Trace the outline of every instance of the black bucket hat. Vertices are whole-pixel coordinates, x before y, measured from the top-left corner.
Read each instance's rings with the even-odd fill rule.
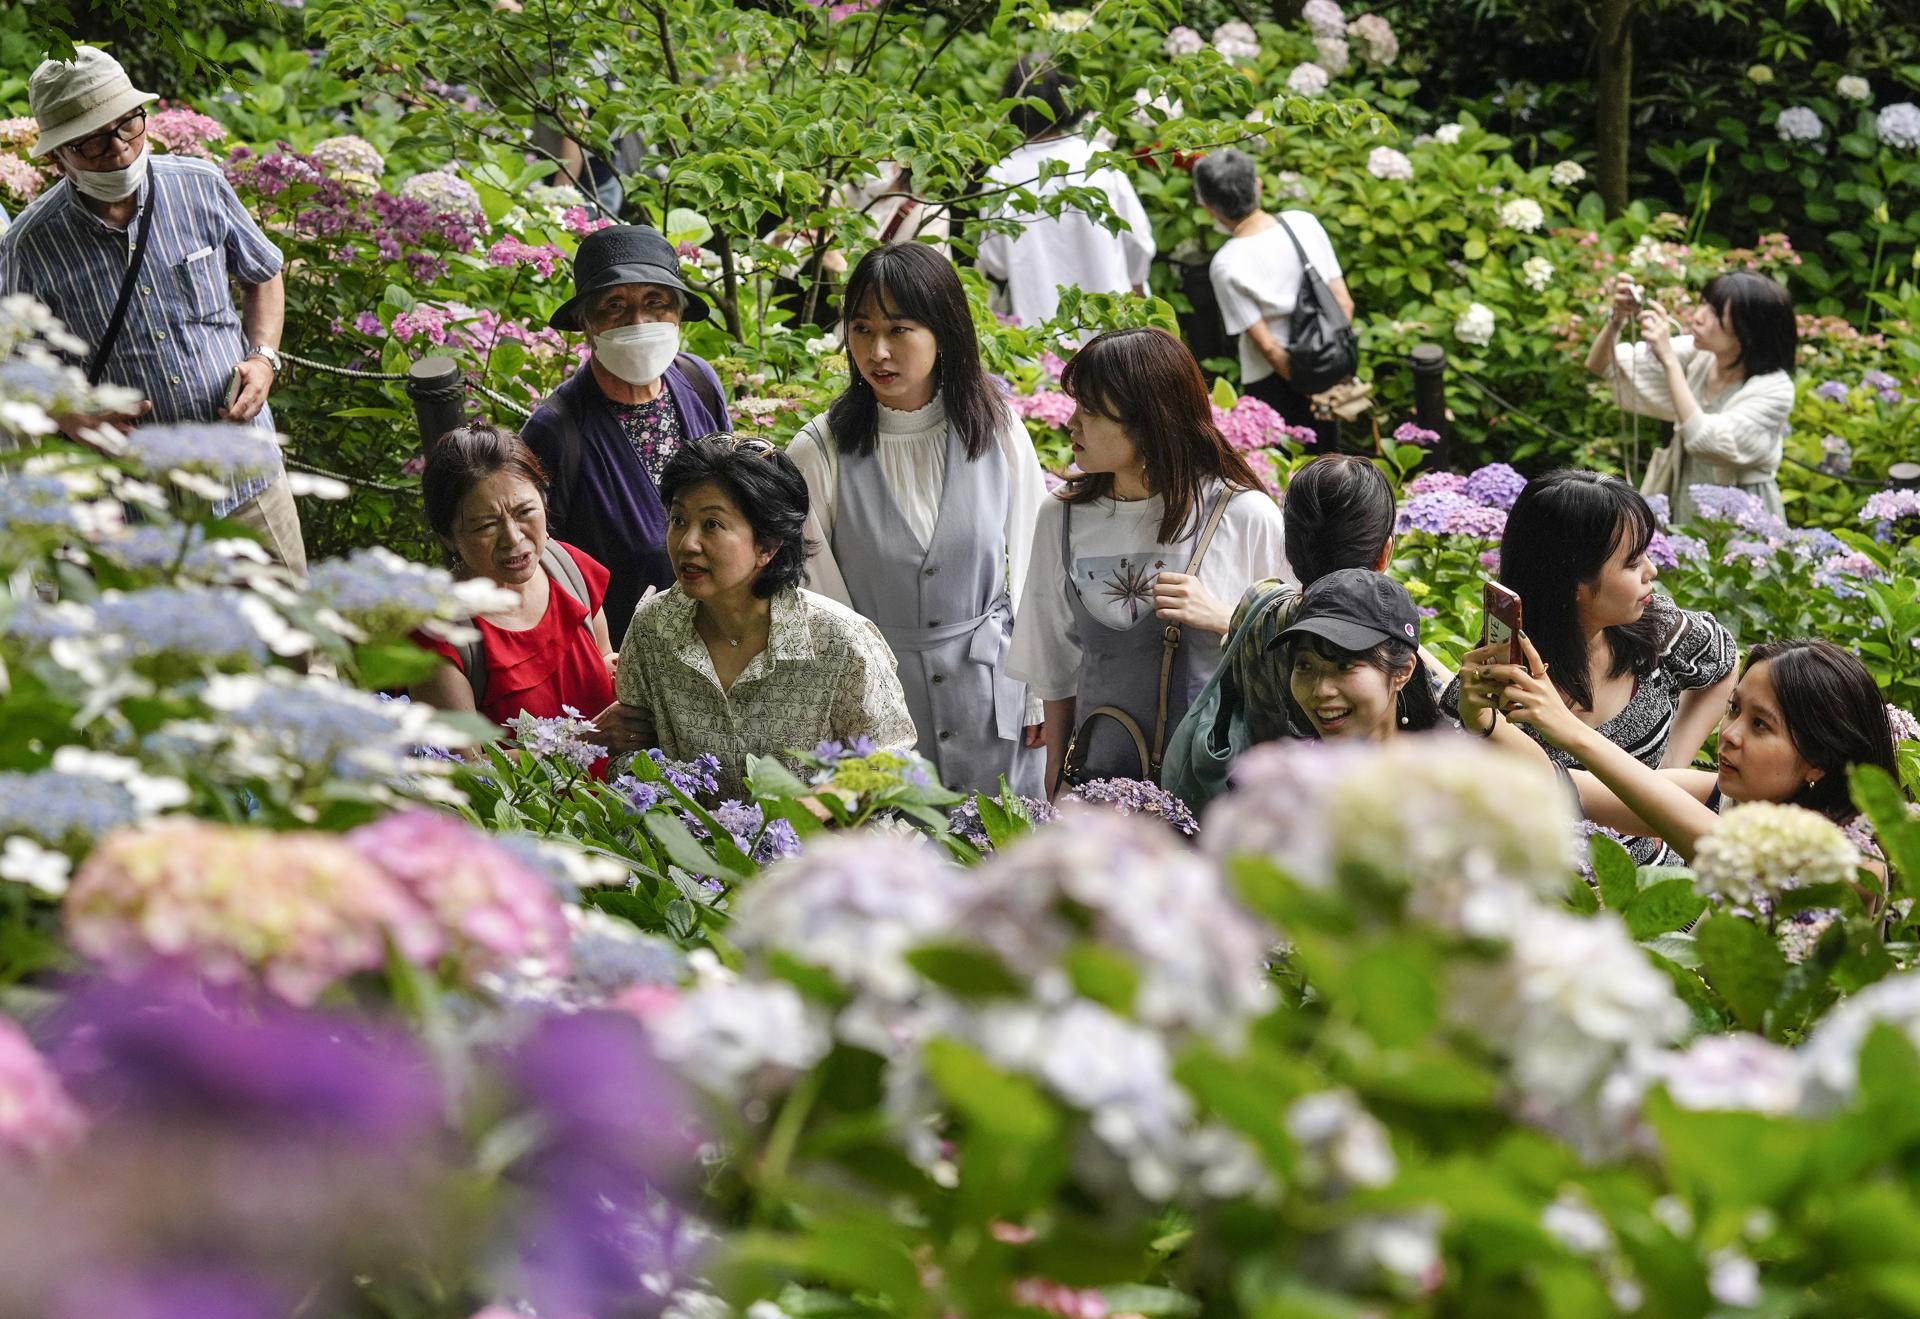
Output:
[[[1302,594],[1293,624],[1281,633],[1276,643],[1305,634],[1318,635],[1344,651],[1365,652],[1389,639],[1417,645],[1419,615],[1406,588],[1385,574],[1353,567],[1329,573],[1312,582]]]
[[[548,323],[556,330],[576,332],[586,329],[581,316],[594,295],[613,286],[636,283],[657,284],[680,291],[687,299],[682,319],[690,321],[706,320],[710,314],[710,307],[682,281],[679,271],[679,255],[660,231],[646,226],[619,225],[596,230],[581,242],[573,260],[575,294],[555,312]]]

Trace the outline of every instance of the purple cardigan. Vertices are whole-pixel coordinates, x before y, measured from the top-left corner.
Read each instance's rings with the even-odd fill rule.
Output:
[[[549,533],[587,552],[611,573],[604,606],[611,640],[619,646],[638,601],[648,586],[668,589],[674,578],[665,548],[665,510],[652,477],[624,435],[610,403],[587,364],[582,364],[526,422],[521,433],[549,476]],[[664,375],[686,437],[694,438],[731,429],[724,392],[712,367],[705,360],[683,353]],[[718,415],[706,404],[687,371],[698,370],[719,405]]]

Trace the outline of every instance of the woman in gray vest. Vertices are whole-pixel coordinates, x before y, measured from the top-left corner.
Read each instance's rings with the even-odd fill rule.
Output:
[[[808,565],[810,589],[848,605],[878,625],[898,658],[899,675],[918,734],[918,748],[946,785],[960,790],[998,792],[1002,776],[1019,794],[1038,796],[1042,786],[1039,707],[1003,668],[1045,481],[1029,437],[983,372],[966,294],[950,262],[925,244],[899,243],[875,247],[854,267],[842,306],[850,369],[849,385],[825,415],[811,422],[786,450],[810,486],[809,540],[818,546]]]

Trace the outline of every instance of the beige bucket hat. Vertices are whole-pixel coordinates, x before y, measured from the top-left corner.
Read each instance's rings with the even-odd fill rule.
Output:
[[[29,155],[36,158],[107,127],[139,106],[157,99],[155,94],[135,89],[121,64],[106,52],[85,45],[77,46],[70,61],[45,60],[30,77],[28,86],[29,104],[40,133]]]

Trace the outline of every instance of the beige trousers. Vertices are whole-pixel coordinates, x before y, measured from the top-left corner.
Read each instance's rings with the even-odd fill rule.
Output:
[[[259,533],[269,554],[299,577],[304,575],[308,566],[298,511],[284,470],[266,489],[229,512],[227,517]]]

